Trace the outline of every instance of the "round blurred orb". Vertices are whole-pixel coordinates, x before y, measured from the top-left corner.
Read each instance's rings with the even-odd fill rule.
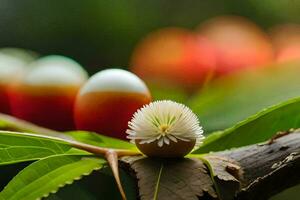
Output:
[[[283,62],[296,60],[300,60],[300,25],[296,24],[281,24],[283,25],[278,25],[271,28],[270,33],[272,41],[274,45],[276,56],[276,61],[279,62]]]
[[[134,72],[142,78],[148,83],[159,83],[161,87],[165,84],[180,87],[190,91],[199,88],[211,75],[215,69],[216,59],[214,50],[208,40],[201,36],[199,36],[188,30],[181,28],[171,27],[173,28],[166,28],[153,32],[148,35],[138,44],[133,53],[131,60],[132,71]]]
[[[30,50],[18,48],[12,47],[5,47],[0,49],[0,53],[1,53],[12,56],[24,61],[24,62],[29,63],[33,62],[35,60],[39,57],[38,53],[35,52]]]
[[[18,81],[11,86],[9,92],[9,97],[12,114],[17,117],[47,128],[62,131],[69,131],[75,129],[73,118],[73,109],[76,96],[80,88],[88,78],[88,74],[80,64],[69,58],[62,56],[53,55],[49,56],[43,57],[35,61],[30,64],[30,70]]]
[[[8,97],[9,89],[10,87],[13,82],[19,79],[24,75],[26,71],[27,63],[17,57],[0,52],[0,111],[1,113],[10,114],[9,95]]]
[[[216,49],[217,55],[217,64],[216,73],[219,75],[230,74],[246,68],[252,69],[268,64],[274,59],[273,50],[271,42],[269,38],[257,25],[245,18],[237,16],[221,16],[210,19],[199,26],[198,31],[201,34],[207,37],[213,44]]]

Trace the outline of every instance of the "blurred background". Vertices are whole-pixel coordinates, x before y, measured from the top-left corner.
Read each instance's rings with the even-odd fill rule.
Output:
[[[155,0],[147,1],[133,0],[127,1],[115,0],[109,1],[95,0],[0,0],[0,48],[13,47],[30,50],[42,56],[55,54],[64,56],[74,59],[84,67],[90,75],[105,68],[117,67],[131,70],[147,82],[154,99],[172,99],[180,102],[184,102],[191,107],[200,118],[206,134],[227,128],[265,108],[292,98],[300,96],[300,82],[299,78],[300,68],[300,0],[204,0],[200,1],[192,0],[179,1],[175,0]],[[288,190],[273,199],[294,199],[300,186],[289,189],[295,196],[288,196]],[[0,56],[0,69],[6,66],[6,60],[2,62]],[[27,61],[33,61],[34,56]],[[11,50],[8,54],[15,54]]]
[[[215,16],[231,14],[244,16],[256,23],[265,30],[277,24],[288,23],[296,23],[300,22],[300,17],[299,13],[300,5],[300,1],[296,0],[280,0],[276,1],[268,0],[251,0],[247,1],[231,0],[206,0],[200,1],[188,0],[184,1],[164,0],[138,1],[140,0],[121,1],[119,0],[108,1],[92,0],[63,0],[45,0],[42,2],[38,0],[0,0],[0,11],[1,15],[0,22],[0,46],[4,47],[9,46],[17,47],[34,50],[43,55],[50,54],[60,54],[68,56],[78,61],[91,73],[98,71],[103,68],[114,66],[120,66],[125,67],[129,65],[132,52],[137,43],[148,33],[163,27],[172,26],[176,26],[194,29],[202,22]]]

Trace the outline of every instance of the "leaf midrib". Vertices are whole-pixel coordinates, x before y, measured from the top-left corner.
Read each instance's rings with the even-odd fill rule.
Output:
[[[153,200],[157,200],[159,188],[160,182],[162,171],[164,167],[163,163],[162,165],[161,163],[160,169],[157,180],[155,188]]]

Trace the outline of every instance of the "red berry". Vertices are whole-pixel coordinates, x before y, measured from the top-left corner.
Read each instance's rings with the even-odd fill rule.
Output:
[[[126,130],[128,126],[128,121],[130,121],[134,112],[145,104],[148,104],[151,100],[150,94],[144,82],[135,75],[127,71],[119,69],[110,69],[99,72],[91,77],[81,89],[77,97],[75,107],[75,120],[77,129],[96,132],[105,135],[122,139],[126,139]]]
[[[87,74],[79,64],[68,58],[61,56],[48,56],[38,60],[31,65],[32,69],[26,74],[22,80],[14,84],[10,91],[10,97],[12,112],[15,116],[48,128],[63,131],[72,130],[75,128],[73,120],[73,109],[75,98],[80,87],[87,80]]]

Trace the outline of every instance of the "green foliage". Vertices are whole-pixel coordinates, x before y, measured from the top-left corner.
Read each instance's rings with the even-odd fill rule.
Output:
[[[219,130],[223,130],[230,127],[252,115],[266,108],[290,99],[296,97],[300,96],[300,81],[299,77],[300,69],[298,62],[288,64],[275,66],[269,66],[262,70],[251,71],[224,78],[207,87],[197,95],[192,98],[188,104],[199,117],[206,134]]]
[[[95,133],[91,132],[81,131],[74,131],[70,132],[67,132],[66,135],[68,135],[75,139],[75,140],[89,144],[102,147],[116,148],[121,149],[128,149],[135,150],[137,149],[135,145],[125,141],[118,139],[109,137]]]
[[[115,181],[108,167],[105,167],[100,170],[94,171],[90,175],[83,178],[74,182],[70,185],[65,186],[55,193],[46,198],[48,200],[74,200],[74,198],[82,200],[88,200],[109,199],[118,200],[122,198],[115,183]],[[136,180],[131,177],[121,169],[120,173],[123,186],[125,190],[127,199],[130,200],[135,200],[137,196],[136,185]]]
[[[245,120],[230,128],[223,131],[216,132],[210,135],[206,138],[201,146],[195,151],[192,153],[207,153],[211,151],[219,151],[229,149],[234,147],[238,147],[252,144],[262,142],[266,140],[271,138],[276,132],[280,131],[284,131],[288,130],[292,128],[296,128],[300,127],[300,98],[295,98],[264,110],[253,116]]]
[[[104,159],[85,156],[75,155],[55,155],[40,160],[30,165],[23,170],[14,177],[8,184],[0,194],[0,199],[11,200],[17,200],[26,198],[27,199],[37,199],[43,197],[47,197],[51,193],[55,193],[59,188],[67,184],[71,184],[75,180],[80,179],[84,175],[90,174],[93,170],[97,170],[101,168],[106,163]]]
[[[0,131],[0,165],[4,165],[27,161],[36,160],[49,156],[54,155],[64,154],[69,151],[71,147],[68,143],[61,141],[48,138],[37,137],[33,135],[13,132]]]
[[[0,194],[0,199],[19,199],[21,198],[30,200],[48,196],[51,193],[55,193],[60,188],[68,184],[72,184],[74,180],[78,180],[84,175],[89,175],[93,170],[101,168],[107,162],[101,158],[92,157],[90,153],[84,151],[76,148],[72,148],[73,142],[68,139],[57,138],[53,137],[24,133],[16,132],[0,131],[0,165],[8,165],[21,171],[6,185],[6,186]],[[127,142],[92,133],[78,131],[66,133],[70,136],[74,135],[77,140],[103,147],[107,146],[111,148],[120,148],[136,150],[134,146]],[[125,187],[125,191],[135,197],[135,188],[130,180],[129,176],[123,173],[121,176],[123,182],[131,188]],[[12,177],[16,170],[11,170],[1,167],[2,171],[10,172],[5,176]],[[26,162],[28,166],[23,169],[14,164],[21,162]],[[79,195],[83,196],[88,193],[81,189]],[[8,181],[5,177],[1,179],[1,185]],[[56,194],[50,198],[59,198]],[[109,176],[112,182],[114,180],[112,175]],[[106,185],[102,180],[101,184]],[[35,161],[30,164],[30,161]]]

